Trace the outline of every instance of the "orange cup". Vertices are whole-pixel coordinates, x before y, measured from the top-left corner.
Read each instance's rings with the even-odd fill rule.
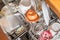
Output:
[[[34,9],[30,9],[26,12],[25,16],[26,20],[30,22],[34,22],[38,21],[39,17],[39,16]]]

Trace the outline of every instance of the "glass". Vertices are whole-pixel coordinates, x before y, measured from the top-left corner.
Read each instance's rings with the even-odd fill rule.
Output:
[[[10,3],[9,4],[4,6],[1,11],[3,15],[4,13],[5,16],[15,14],[13,13],[17,12],[17,7],[16,9],[17,5],[16,4]]]
[[[19,8],[18,11],[24,15],[25,14],[27,10],[31,8],[31,4],[30,0],[21,0],[19,4]]]
[[[60,29],[60,24],[57,22],[51,24],[51,29],[56,32],[58,32]]]
[[[2,0],[6,7],[5,9],[3,8],[3,10],[7,11],[8,13],[6,13],[10,15],[10,14],[14,14],[15,12],[17,12],[17,7],[18,7],[20,0]],[[8,11],[10,11],[8,12]],[[10,12],[10,13],[9,13]]]
[[[16,16],[12,15],[11,16],[7,16],[2,19],[2,20],[6,20],[4,22],[6,23],[1,22],[3,23],[0,24],[4,23],[2,24],[4,25],[2,25],[6,32],[10,33],[10,32],[20,26],[18,19],[17,20]]]
[[[34,0],[36,5],[36,10],[38,11],[42,11],[41,4],[41,0]]]

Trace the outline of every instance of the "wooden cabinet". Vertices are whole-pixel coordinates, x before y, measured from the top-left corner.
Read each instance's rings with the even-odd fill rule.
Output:
[[[46,2],[55,13],[60,19],[60,0],[46,0]]]
[[[8,40],[7,36],[5,35],[1,28],[0,29],[0,40]]]

